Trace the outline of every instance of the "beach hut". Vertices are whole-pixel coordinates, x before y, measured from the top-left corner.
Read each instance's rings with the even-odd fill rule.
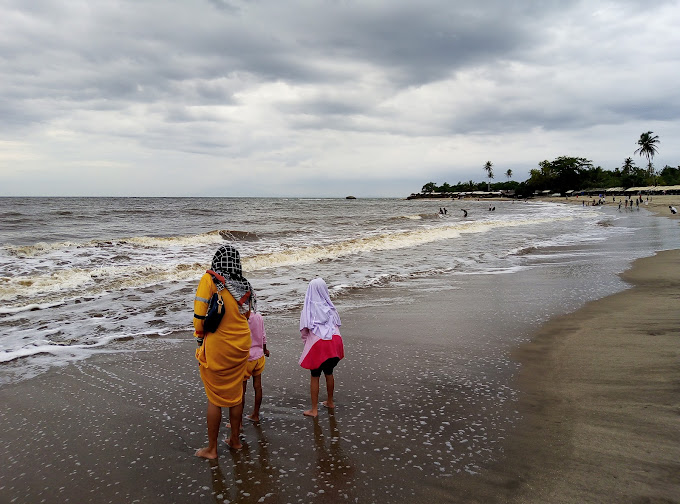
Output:
[[[672,185],[670,186],[655,186],[633,187],[625,189],[625,194],[680,194],[680,185]]]
[[[482,191],[474,191],[471,193],[473,197],[484,198],[490,197],[494,194],[492,192]]]

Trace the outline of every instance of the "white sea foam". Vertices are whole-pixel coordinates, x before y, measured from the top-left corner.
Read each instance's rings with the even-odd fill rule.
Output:
[[[244,271],[253,271],[284,266],[314,263],[326,259],[335,259],[349,255],[368,252],[392,250],[414,247],[424,244],[456,238],[465,233],[485,233],[500,227],[506,228],[568,220],[572,217],[561,217],[559,218],[530,219],[515,221],[507,221],[503,220],[478,222],[478,221],[461,222],[445,226],[424,228],[408,231],[401,231],[351,239],[327,245],[293,248],[285,251],[245,258],[243,262]]]
[[[166,282],[196,279],[203,273],[208,265],[199,263],[183,264],[171,264],[164,262],[143,263],[114,266],[100,266],[88,269],[77,268],[59,269],[50,272],[7,278],[0,285],[0,300],[7,302],[21,300],[21,304],[8,308],[15,311],[25,310],[27,306],[38,304],[57,303],[80,296],[97,296],[109,291],[117,291],[159,284]],[[285,250],[242,257],[243,271],[248,272],[291,266],[297,266],[342,258],[350,255],[371,253],[416,247],[430,243],[458,238],[463,234],[486,233],[497,229],[541,224],[568,220],[572,217],[557,217],[514,220],[501,219],[480,221],[462,221],[440,226],[431,226],[358,237],[326,244],[301,247],[291,247]],[[142,244],[149,240],[157,245],[165,240],[140,238]],[[175,245],[184,241],[173,238],[166,241]],[[200,236],[214,237],[214,232]]]
[[[61,354],[67,354],[73,356],[78,356],[85,358],[90,355],[93,349],[102,347],[108,344],[112,341],[122,336],[110,336],[101,338],[97,341],[90,344],[75,344],[71,345],[61,344],[38,344],[27,346],[11,351],[0,351],[0,363],[5,362],[9,362],[18,359],[45,353],[57,356]]]
[[[56,242],[52,243],[40,242],[30,245],[19,246],[7,245],[3,247],[8,254],[14,256],[21,258],[32,257],[52,252],[52,251],[64,249],[78,246],[78,244],[73,242],[67,241],[69,242]]]
[[[110,267],[100,267],[89,270],[63,270],[44,275],[35,275],[13,278],[6,282],[0,284],[0,301],[13,301],[19,299],[29,300],[28,304],[4,309],[14,311],[23,311],[33,306],[55,305],[74,298],[100,295],[108,291],[143,287],[171,281],[187,280],[198,277],[205,268],[198,265],[179,265],[169,266],[162,264]],[[30,300],[52,296],[52,302],[34,303]]]
[[[30,311],[41,310],[59,306],[63,304],[63,301],[58,301],[60,302],[38,304],[38,303],[15,307],[0,307],[0,314],[13,314],[22,312],[26,311]]]
[[[84,242],[63,241],[50,243],[42,242],[22,246],[7,245],[3,247],[9,255],[21,258],[28,258],[42,256],[57,251],[68,249],[85,249],[92,248],[96,249],[119,248],[131,245],[140,247],[153,248],[181,247],[186,246],[194,247],[219,243],[225,240],[232,240],[240,234],[249,234],[244,232],[217,230],[195,235],[161,237],[145,236],[106,240],[92,240]]]
[[[343,200],[259,200],[211,199],[210,208],[173,199],[135,200],[135,212],[126,211],[130,202],[93,199],[82,202],[57,199],[26,207],[23,227],[0,237],[0,354],[3,362],[25,356],[28,362],[64,362],[105,350],[104,345],[124,333],[131,337],[115,347],[137,348],[136,341],[160,341],[138,337],[141,333],[189,332],[196,282],[208,267],[215,248],[226,241],[235,244],[241,254],[245,274],[252,282],[265,315],[299,309],[308,281],[316,275],[324,276],[337,303],[353,306],[381,306],[383,291],[390,300],[410,300],[409,286],[417,284],[419,293],[430,289],[442,291],[477,280],[459,275],[486,273],[500,275],[532,268],[573,263],[584,275],[583,261],[617,263],[609,269],[620,270],[627,257],[657,245],[659,233],[645,235],[644,239],[629,240],[629,236],[640,228],[627,223],[640,217],[607,213],[609,225],[601,225],[603,213],[574,205],[496,203],[496,212],[489,212],[487,202],[464,202],[469,214],[466,220],[458,214],[441,219],[436,216],[436,203],[392,200],[359,201],[348,204]],[[36,226],[48,222],[38,244],[34,240]],[[368,297],[361,291],[368,288],[378,288]]]

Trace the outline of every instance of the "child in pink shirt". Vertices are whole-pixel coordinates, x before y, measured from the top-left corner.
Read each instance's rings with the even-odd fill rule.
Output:
[[[259,422],[259,412],[262,400],[262,393],[261,376],[265,366],[265,356],[268,357],[270,353],[267,349],[266,342],[266,334],[262,315],[257,312],[252,312],[248,321],[251,333],[251,344],[250,353],[246,370],[246,374],[243,383],[243,398],[244,404],[248,378],[252,376],[255,395],[254,405],[252,414],[246,417],[254,422]]]

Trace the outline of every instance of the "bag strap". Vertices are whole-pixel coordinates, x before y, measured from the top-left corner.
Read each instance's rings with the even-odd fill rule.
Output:
[[[210,274],[213,278],[213,282],[216,284],[217,290],[218,292],[226,288],[226,279],[222,276],[215,272],[211,270],[206,270],[206,273]]]

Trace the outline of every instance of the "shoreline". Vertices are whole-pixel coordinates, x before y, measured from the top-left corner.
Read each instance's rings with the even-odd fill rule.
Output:
[[[472,477],[431,490],[437,503],[459,495],[460,502],[538,504],[551,503],[579,504],[587,502],[678,503],[680,498],[680,372],[677,365],[680,358],[680,311],[676,308],[680,297],[680,250],[667,250],[635,261],[629,270],[620,275],[632,288],[588,303],[576,311],[552,318],[531,335],[531,339],[514,350],[511,356],[522,365],[515,381],[522,392],[518,408],[525,419],[504,445],[505,458],[492,465],[481,478]]]
[[[650,200],[645,204],[640,205],[640,208],[647,210],[659,216],[675,219],[680,219],[680,214],[672,214],[669,209],[669,205],[675,206],[677,209],[680,204],[680,195],[652,195]],[[556,203],[582,205],[584,200],[588,203],[598,199],[594,197],[580,196],[567,198],[563,197],[538,197],[534,200],[541,201]],[[614,202],[611,197],[605,198],[604,206],[613,207],[618,207],[619,200],[623,202],[626,199],[622,196],[617,196]],[[625,212],[625,207],[622,206],[621,211]],[[646,194],[643,199],[647,198]]]
[[[421,201],[430,201],[456,203],[475,201],[482,202],[502,202],[517,203],[545,202],[578,205],[582,205],[584,200],[588,203],[598,199],[592,196],[564,197],[537,196],[529,199],[519,199],[496,197],[486,197],[482,198],[468,197],[460,199],[454,198],[417,198]],[[680,195],[652,195],[650,201],[640,207],[653,213],[660,216],[676,219],[680,219],[680,213],[676,214],[672,214],[669,209],[669,205],[680,208]],[[621,196],[616,196],[616,200],[612,201],[611,197],[605,198],[604,206],[618,206],[619,200],[624,201],[625,197]],[[643,199],[649,197],[645,195]]]
[[[423,427],[446,400],[464,392],[473,393],[480,409],[489,405],[477,391],[450,387],[460,381],[453,371],[438,372],[448,361],[438,355],[447,345],[433,342],[455,318],[435,293],[417,303],[355,309],[343,320],[352,357],[339,367],[336,396],[340,404],[334,413],[321,411],[317,422],[302,418],[301,412],[308,400],[308,376],[290,367],[300,352],[295,314],[278,317],[276,326],[267,325],[274,357],[266,362],[262,424],[244,426],[246,450],[233,453],[221,447],[219,463],[211,464],[193,457],[193,451],[205,443],[205,398],[193,357],[195,345],[191,337],[173,341],[158,338],[155,345],[136,352],[115,353],[116,343],[111,351],[1,388],[3,428],[0,449],[6,464],[0,472],[0,501],[35,502],[54,500],[88,502],[223,502],[287,502],[313,495],[320,502],[415,502],[426,498],[432,502],[677,502],[680,491],[679,356],[677,300],[680,293],[680,251],[674,249],[638,260],[621,276],[633,287],[587,304],[575,312],[552,318],[511,354],[522,366],[515,379],[521,398],[505,406],[518,409],[522,418],[503,441],[503,459],[484,464],[478,474],[454,473],[441,478],[424,476],[422,455],[412,459],[416,443],[426,456],[438,457],[437,425]],[[411,415],[402,399],[411,392],[429,397]],[[436,418],[468,428],[469,418]],[[419,345],[436,345],[435,351],[419,354]],[[375,492],[376,481],[393,493]],[[412,339],[419,330],[431,339]],[[378,355],[374,346],[384,344],[386,350]],[[432,447],[422,448],[423,434]],[[253,397],[249,388],[246,409]]]
[[[550,320],[535,335],[530,342],[516,351],[515,356],[526,365],[519,374],[518,380],[526,392],[524,407],[529,421],[522,435],[515,438],[508,448],[508,455],[531,453],[535,456],[524,469],[517,472],[518,478],[528,478],[526,486],[518,492],[516,502],[678,502],[680,494],[680,422],[678,415],[680,404],[678,359],[680,355],[678,296],[680,289],[680,250],[671,250],[638,260],[621,276],[633,286],[625,291],[591,302],[576,312]]]

